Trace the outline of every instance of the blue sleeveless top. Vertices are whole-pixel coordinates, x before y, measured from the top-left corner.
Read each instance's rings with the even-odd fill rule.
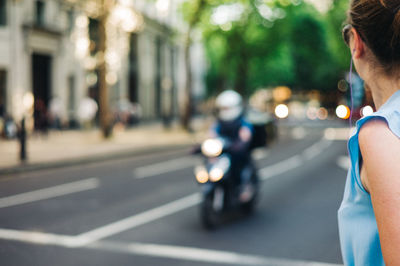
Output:
[[[358,138],[359,131],[363,125],[372,119],[382,119],[386,121],[391,131],[400,138],[400,91],[396,91],[389,99],[378,111],[369,116],[360,119],[356,124],[356,131],[351,137],[348,143],[348,148],[351,162],[351,166],[348,172],[343,201],[338,212],[339,230],[342,254],[345,265],[354,266],[376,266],[385,265],[383,259],[377,226],[370,195],[364,188],[361,182],[360,173],[360,163],[361,155]]]

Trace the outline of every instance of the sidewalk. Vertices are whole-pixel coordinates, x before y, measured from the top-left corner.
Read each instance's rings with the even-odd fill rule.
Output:
[[[164,129],[161,123],[144,125],[140,125],[134,128],[125,130],[115,130],[112,138],[107,140],[103,139],[99,130],[93,130],[87,131],[83,130],[63,131],[51,131],[47,137],[41,136],[30,136],[27,141],[27,161],[22,165],[19,159],[19,152],[20,148],[18,140],[8,140],[0,139],[0,175],[29,170],[63,166],[95,161],[132,155],[146,154],[163,150],[190,146],[202,140],[205,136],[210,124],[210,120],[201,118],[193,121],[194,133],[189,133],[180,128],[178,125],[174,125],[169,129]]]

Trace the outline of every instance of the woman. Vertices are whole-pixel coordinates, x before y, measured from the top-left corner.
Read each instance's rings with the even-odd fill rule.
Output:
[[[375,106],[377,110],[373,115],[363,118],[357,122],[357,128],[355,134],[350,138],[348,146],[351,160],[351,167],[348,174],[343,202],[339,211],[339,227],[343,259],[346,265],[400,265],[400,90],[400,0],[352,0],[349,15],[349,25],[344,28],[344,38],[350,48],[357,72],[364,80],[367,88],[371,90]]]

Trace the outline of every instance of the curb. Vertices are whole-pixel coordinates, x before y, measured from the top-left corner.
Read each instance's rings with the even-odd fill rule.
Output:
[[[189,148],[193,146],[193,144],[182,144],[176,145],[164,145],[155,147],[132,150],[118,152],[113,152],[105,154],[89,156],[72,158],[58,161],[51,162],[31,163],[22,164],[10,167],[0,168],[0,179],[6,175],[22,173],[30,171],[36,171],[48,169],[53,169],[73,166],[77,166],[91,163],[95,163],[113,160],[121,159],[125,159],[131,157],[144,156],[162,152],[171,152],[188,151]]]

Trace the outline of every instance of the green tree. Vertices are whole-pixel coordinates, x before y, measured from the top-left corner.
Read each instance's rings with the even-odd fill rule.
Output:
[[[348,2],[344,0],[338,0],[334,1],[331,9],[326,13],[320,13],[311,5],[299,0],[272,0],[266,1],[260,0],[238,1],[206,0],[202,15],[197,26],[203,33],[203,40],[209,66],[206,78],[207,90],[209,96],[227,88],[234,88],[244,95],[250,94],[259,88],[280,85],[286,85],[296,90],[319,90],[325,92],[335,91],[337,82],[342,76],[349,63],[349,54],[341,38],[340,30],[344,20]],[[224,24],[213,23],[212,18],[218,7],[240,3],[242,11],[240,16]]]
[[[330,66],[331,62],[330,53],[328,48],[325,28],[321,17],[315,14],[318,14],[315,9],[308,5],[304,5],[303,8],[291,7],[287,9],[288,15],[286,21],[285,21],[290,29],[289,38],[290,51],[294,66],[294,79],[290,85],[295,89],[297,88],[303,90],[323,90],[326,86],[327,82],[330,78]]]

